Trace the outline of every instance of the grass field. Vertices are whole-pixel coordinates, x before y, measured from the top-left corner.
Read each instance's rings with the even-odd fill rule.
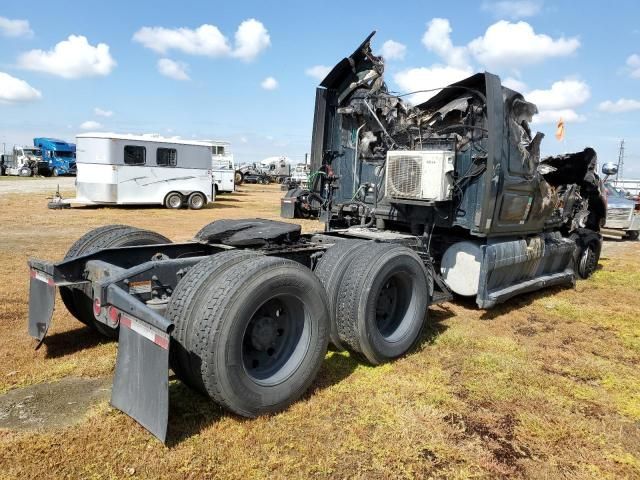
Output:
[[[606,241],[598,272],[572,289],[552,289],[522,296],[493,310],[483,312],[464,300],[430,308],[424,337],[410,354],[392,363],[373,368],[342,353],[329,353],[311,391],[300,401],[281,414],[249,421],[229,414],[174,380],[170,389],[171,406],[168,447],[162,445],[132,419],[109,406],[103,398],[71,425],[34,430],[0,429],[0,478],[380,478],[640,478],[640,242]],[[158,208],[93,208],[47,211],[45,195],[0,195],[0,251],[0,394],[72,377],[91,377],[110,384],[117,344],[100,340],[69,315],[59,303],[47,342],[38,352],[26,333],[28,256],[59,260],[72,242],[90,228],[110,223],[124,223],[155,230],[175,240],[187,240],[204,224],[218,218],[278,217],[280,192],[276,186],[247,186],[235,195],[222,196],[212,207],[199,211],[170,211]],[[320,225],[309,220],[302,225],[309,232]]]

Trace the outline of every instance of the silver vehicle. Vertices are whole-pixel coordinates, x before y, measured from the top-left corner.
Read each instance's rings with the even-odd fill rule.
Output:
[[[603,233],[620,236],[632,240],[637,240],[640,235],[640,211],[636,210],[636,202],[626,197],[624,193],[609,184],[605,184],[608,204],[606,222],[604,226]]]
[[[8,175],[28,177],[38,175],[43,170],[48,170],[48,163],[43,161],[41,149],[36,147],[24,146],[14,146],[12,154],[3,154],[0,163],[0,173],[3,175]]]

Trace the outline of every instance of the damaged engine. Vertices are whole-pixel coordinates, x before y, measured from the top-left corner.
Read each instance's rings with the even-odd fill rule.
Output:
[[[540,159],[543,134],[531,131],[530,123],[538,108],[517,92],[503,86],[498,75],[479,73],[453,84],[439,88],[429,100],[414,106],[404,98],[424,91],[397,94],[390,91],[384,80],[384,60],[372,53],[370,42],[374,32],[348,57],[339,62],[316,89],[311,158],[312,181],[308,190],[282,199],[282,216],[293,217],[298,211],[317,212],[329,231],[358,227],[411,235],[424,241],[424,250],[452,290],[470,274],[478,281],[468,294],[478,294],[478,285],[485,285],[487,291],[478,295],[478,305],[490,305],[492,296],[511,295],[507,291],[490,295],[506,285],[540,281],[552,273],[565,281],[574,271],[562,273],[573,255],[579,276],[588,276],[595,267],[601,246],[598,231],[606,216],[606,202],[596,170],[597,156],[593,149]],[[524,258],[534,262],[520,271],[498,273],[499,266],[515,265]],[[475,258],[466,268],[460,258]],[[456,270],[446,265],[453,260]],[[499,263],[492,266],[490,257]]]

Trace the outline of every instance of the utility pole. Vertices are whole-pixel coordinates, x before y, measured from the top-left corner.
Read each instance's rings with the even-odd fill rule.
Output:
[[[624,161],[624,139],[622,139],[620,143],[619,152],[618,162],[617,167],[618,165],[618,170],[616,174],[616,185],[617,185],[619,178],[619,177],[623,175]]]
[[[305,167],[308,163],[308,153],[305,153],[305,163],[304,161]]]

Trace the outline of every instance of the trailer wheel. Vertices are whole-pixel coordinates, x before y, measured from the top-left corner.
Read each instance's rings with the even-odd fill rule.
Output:
[[[213,400],[239,415],[253,417],[282,410],[299,398],[307,389],[316,375],[327,351],[329,320],[326,295],[318,279],[310,270],[296,262],[275,257],[259,257],[246,259],[220,273],[208,286],[204,295],[199,296],[193,314],[202,317],[192,332],[193,358],[198,360],[198,368],[192,374],[199,375],[207,393]]]
[[[244,176],[242,172],[237,170],[236,169],[234,178],[235,182],[235,185],[242,185],[242,184],[244,180]]]
[[[336,320],[337,308],[341,292],[341,283],[344,276],[354,255],[359,252],[363,242],[359,241],[346,240],[337,243],[326,251],[317,264],[314,272],[318,277],[323,285],[327,293],[329,308],[331,319],[330,342],[336,349],[341,351],[345,349],[340,340]]]
[[[205,391],[200,376],[192,373],[196,364],[191,355],[194,326],[199,323],[200,316],[196,319],[193,310],[197,304],[197,299],[201,297],[208,286],[212,282],[224,271],[233,265],[248,258],[256,256],[260,254],[253,250],[238,249],[219,253],[205,258],[190,269],[184,277],[180,280],[172,294],[165,314],[166,318],[174,322],[175,326],[172,336],[172,345],[170,351],[170,359],[171,367],[181,380],[193,387]]]
[[[203,193],[194,192],[189,195],[187,202],[189,209],[196,210],[202,209],[206,203],[206,198]]]
[[[396,244],[380,243],[373,245],[363,245],[350,263],[341,284],[336,319],[339,336],[341,341],[355,351],[361,353],[373,364],[379,364],[402,355],[413,346],[422,331],[429,303],[428,274],[420,257],[410,248]]]
[[[183,197],[180,193],[176,192],[170,192],[166,197],[164,203],[166,208],[171,209],[181,209],[184,203]]]
[[[81,237],[71,246],[64,258],[67,259],[91,253],[104,248],[171,243],[169,239],[155,232],[124,225],[107,225],[91,230]],[[106,337],[117,338],[118,330],[111,328],[96,320],[93,313],[92,298],[83,290],[78,288],[60,287],[59,289],[61,298],[67,309],[74,317],[83,323],[94,328]]]

